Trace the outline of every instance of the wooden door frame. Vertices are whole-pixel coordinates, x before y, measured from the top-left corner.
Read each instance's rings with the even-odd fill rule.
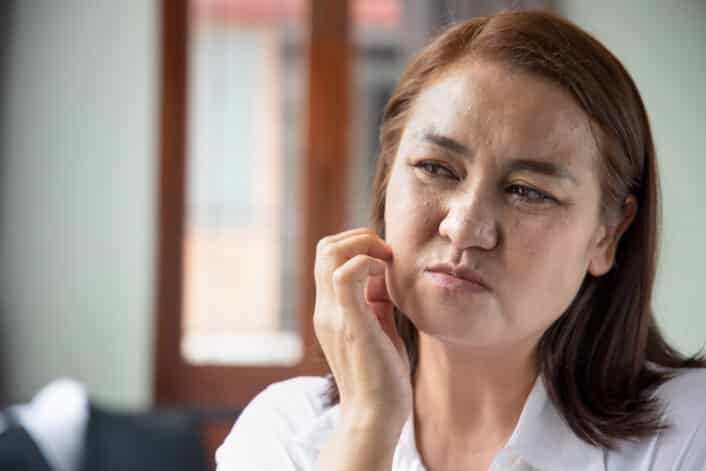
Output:
[[[306,72],[306,117],[303,169],[300,185],[302,198],[300,202],[301,245],[298,249],[298,297],[297,316],[304,346],[304,360],[293,367],[194,366],[184,361],[180,351],[182,327],[184,217],[188,123],[188,66],[189,0],[161,0],[161,83],[159,154],[159,216],[155,300],[153,397],[155,405],[186,405],[200,407],[224,407],[241,408],[268,384],[297,375],[320,375],[326,372],[317,345],[311,320],[315,293],[313,269],[316,242],[323,236],[343,230],[345,220],[346,170],[348,166],[348,137],[350,125],[350,53],[348,0],[310,0],[309,11],[308,66]]]

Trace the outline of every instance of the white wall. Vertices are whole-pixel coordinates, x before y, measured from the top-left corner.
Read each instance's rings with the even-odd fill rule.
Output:
[[[114,406],[143,407],[150,401],[153,270],[156,204],[157,138],[158,13],[154,1],[68,0],[14,1],[8,45],[0,125],[0,347],[2,355],[4,388],[10,400],[25,400],[51,379],[64,374],[84,382],[93,396]]]
[[[641,90],[653,127],[663,187],[664,224],[662,254],[654,306],[660,323],[674,343],[687,353],[693,353],[706,344],[706,179],[706,3],[702,0],[683,0],[676,2],[657,0],[594,0],[589,2],[581,0],[561,0],[559,11],[565,16],[593,34],[621,59]]]

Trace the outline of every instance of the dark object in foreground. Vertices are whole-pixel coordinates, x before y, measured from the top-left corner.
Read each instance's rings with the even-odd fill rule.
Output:
[[[199,432],[197,418],[185,412],[157,411],[146,413],[114,413],[91,404],[89,420],[86,430],[81,471],[151,471],[161,469],[173,471],[204,471],[208,469],[206,455]],[[9,416],[10,426],[0,434],[0,471],[51,471],[48,461],[32,438],[23,427],[12,421]]]

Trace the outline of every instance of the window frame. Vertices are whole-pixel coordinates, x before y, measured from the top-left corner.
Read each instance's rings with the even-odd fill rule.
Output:
[[[155,333],[153,388],[153,402],[157,405],[185,405],[204,408],[242,408],[259,392],[273,382],[300,375],[323,375],[328,371],[318,349],[312,322],[315,294],[313,271],[316,243],[321,238],[344,229],[350,122],[350,27],[348,1],[309,0],[307,51],[308,55],[305,82],[306,124],[302,127],[304,134],[299,207],[301,234],[298,250],[298,291],[296,313],[303,345],[303,359],[294,366],[193,365],[186,362],[180,351],[183,311],[183,259],[188,121],[188,76],[189,0],[161,0],[161,98],[160,102],[158,243],[156,260]]]

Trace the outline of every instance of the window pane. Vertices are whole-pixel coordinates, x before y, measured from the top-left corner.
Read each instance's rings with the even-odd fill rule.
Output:
[[[191,35],[189,43],[189,123],[184,256],[184,281],[182,354],[191,363],[256,365],[293,364],[301,359],[302,349],[296,318],[295,265],[298,242],[296,221],[292,216],[297,212],[299,155],[300,117],[302,106],[302,35],[303,1],[223,0],[193,0],[191,6]]]

